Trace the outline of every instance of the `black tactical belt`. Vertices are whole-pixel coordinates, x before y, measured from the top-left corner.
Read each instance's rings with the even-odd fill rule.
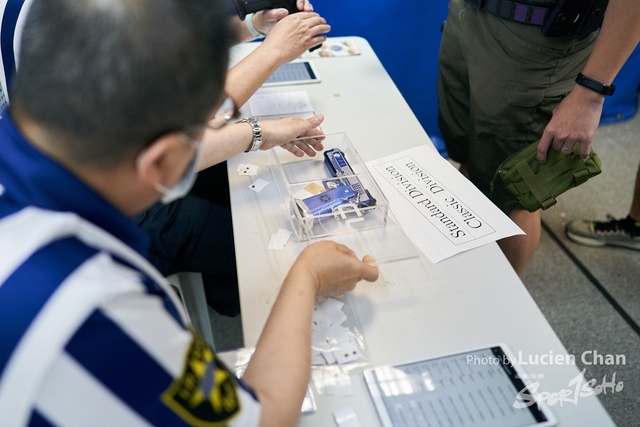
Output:
[[[477,9],[481,9],[498,17],[527,24],[539,26],[543,25],[553,5],[550,3],[543,3],[539,6],[506,0],[465,0],[468,4]]]

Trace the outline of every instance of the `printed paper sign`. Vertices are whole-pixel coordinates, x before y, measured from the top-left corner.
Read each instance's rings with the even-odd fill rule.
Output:
[[[407,156],[376,166],[376,171],[391,183],[395,185],[396,189],[415,210],[432,224],[434,228],[455,245],[466,243],[496,232],[487,220],[483,219],[468,206],[442,182],[435,178],[430,172],[420,165],[411,156]]]
[[[369,169],[389,201],[391,209],[402,227],[413,242],[431,261],[435,263],[461,252],[510,236],[523,233],[513,222],[492,203],[470,182],[434,150],[426,146],[422,146],[367,163]]]

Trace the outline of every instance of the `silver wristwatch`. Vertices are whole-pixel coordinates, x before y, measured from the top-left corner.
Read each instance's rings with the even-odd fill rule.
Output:
[[[251,126],[253,137],[252,142],[249,148],[245,151],[246,153],[256,151],[259,149],[262,144],[262,130],[259,123],[257,119],[253,117],[243,118],[235,123],[247,123]]]

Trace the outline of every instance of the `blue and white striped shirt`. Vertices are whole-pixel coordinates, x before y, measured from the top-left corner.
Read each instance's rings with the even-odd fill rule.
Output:
[[[22,31],[30,5],[33,0],[0,0],[0,9],[2,18],[0,24],[0,110],[5,108],[9,102],[8,88],[11,80],[16,71]]]
[[[31,426],[161,426],[208,425],[250,426],[259,425],[260,407],[253,393],[221,364],[205,344],[188,329],[184,310],[166,281],[144,258],[147,237],[134,223],[65,169],[37,150],[23,138],[11,120],[10,111],[4,110],[0,125],[0,426]]]

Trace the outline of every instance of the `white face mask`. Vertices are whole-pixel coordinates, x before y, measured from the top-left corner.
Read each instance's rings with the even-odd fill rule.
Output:
[[[164,195],[160,199],[163,204],[168,204],[187,195],[194,183],[197,175],[197,168],[201,152],[202,143],[197,143],[196,152],[178,183],[171,189],[165,187],[158,183],[156,183],[155,188]]]

